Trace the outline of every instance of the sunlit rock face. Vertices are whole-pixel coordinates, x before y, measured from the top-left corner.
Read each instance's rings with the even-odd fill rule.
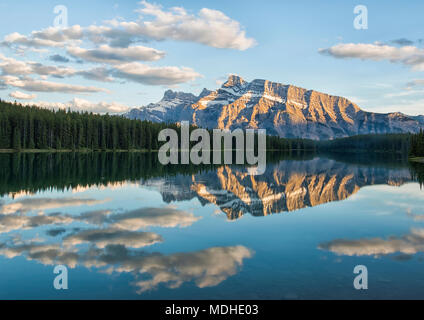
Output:
[[[409,116],[399,113],[381,114],[363,111],[354,103],[345,98],[326,94],[289,85],[258,79],[248,82],[232,74],[219,90],[211,91],[204,89],[198,97],[188,93],[167,91],[160,102],[150,104],[144,107],[132,110],[126,114],[129,118],[147,120],[158,122],[174,122],[187,121],[202,128],[210,128],[230,129],[243,128],[266,129],[268,134],[278,135],[286,138],[300,137],[314,139],[329,139],[360,134],[381,133],[417,132],[424,123],[424,116]]]
[[[346,199],[365,186],[380,184],[399,186],[411,180],[411,174],[408,168],[399,169],[387,167],[369,167],[350,164],[322,158],[318,158],[311,160],[300,161],[286,160],[277,163],[268,165],[264,174],[259,176],[248,175],[242,168],[223,166],[218,169],[189,176],[178,175],[171,177],[152,179],[142,183],[154,187],[161,192],[164,201],[168,203],[196,198],[204,205],[210,203],[217,205],[231,220],[239,218],[247,213],[257,216],[264,216],[277,213],[293,211],[303,208]]]

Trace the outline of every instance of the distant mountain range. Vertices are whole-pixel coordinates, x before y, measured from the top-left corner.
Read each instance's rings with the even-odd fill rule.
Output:
[[[259,79],[247,82],[238,76],[231,75],[225,83],[218,89],[214,91],[204,89],[199,96],[182,92],[166,91],[161,101],[139,108],[133,109],[124,115],[132,119],[149,120],[155,122],[173,122],[188,121],[195,126],[211,129],[216,128],[233,130],[239,128],[266,129],[268,134],[289,138],[331,139],[361,134],[380,133],[395,133],[418,132],[420,128],[424,128],[424,116],[409,116],[399,112],[382,114],[364,111],[355,104],[347,99],[297,87]]]

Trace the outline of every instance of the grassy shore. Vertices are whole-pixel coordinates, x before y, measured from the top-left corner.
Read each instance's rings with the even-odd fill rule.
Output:
[[[94,152],[141,152],[145,153],[152,152],[157,152],[157,150],[137,149],[123,150],[119,149],[115,150],[110,149],[106,150],[102,150],[82,149],[73,149],[75,150],[69,149],[23,149],[19,150],[13,149],[0,149],[0,153],[60,153],[79,152],[83,152],[87,153]]]
[[[424,163],[424,157],[413,157],[409,158],[409,161],[415,162]]]

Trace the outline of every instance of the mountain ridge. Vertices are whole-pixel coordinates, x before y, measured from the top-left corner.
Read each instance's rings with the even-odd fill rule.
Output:
[[[217,128],[233,130],[237,128],[248,129],[267,129],[267,134],[276,135],[286,138],[307,138],[317,140],[332,139],[361,134],[380,133],[395,133],[418,132],[420,128],[424,126],[424,116],[409,116],[399,112],[387,113],[375,113],[362,110],[358,105],[345,98],[302,88],[288,84],[283,84],[262,79],[256,79],[249,82],[236,75],[230,75],[225,83],[219,88],[215,90],[204,89],[198,96],[190,93],[166,91],[162,100],[157,103],[152,103],[144,107],[133,109],[124,115],[132,119],[149,120],[155,122],[173,122],[188,121],[195,126],[211,129]]]

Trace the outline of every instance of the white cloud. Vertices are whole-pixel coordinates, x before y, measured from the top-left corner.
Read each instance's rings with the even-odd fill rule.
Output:
[[[178,7],[172,8],[168,11],[163,10],[161,6],[143,1],[141,3],[143,7],[138,10],[141,15],[139,22],[121,22],[119,25],[123,27],[126,31],[133,35],[159,40],[170,39],[180,41],[188,41],[195,42],[218,48],[227,48],[241,50],[245,50],[255,45],[256,41],[252,38],[247,38],[245,32],[237,21],[233,20],[220,11],[206,8],[201,9],[197,15],[188,13],[184,8]],[[153,20],[146,21],[144,16],[153,16]]]
[[[163,241],[163,239],[160,235],[150,232],[138,232],[109,228],[107,229],[99,229],[85,230],[65,237],[63,243],[67,246],[73,246],[84,243],[94,244],[100,248],[104,248],[109,245],[121,245],[134,248],[140,248],[152,245]]]
[[[78,58],[93,62],[108,63],[115,64],[113,63],[118,63],[136,61],[155,61],[160,59],[164,57],[165,53],[161,51],[155,49],[142,46],[135,46],[124,48],[111,47],[107,45],[102,45],[95,49],[85,49],[77,47],[69,47],[67,50],[68,54]]]
[[[239,22],[230,18],[221,11],[205,8],[201,9],[197,14],[192,14],[180,7],[174,7],[168,10],[163,10],[161,6],[142,1],[141,8],[137,10],[140,14],[138,21],[123,21],[113,20],[102,26],[92,25],[84,28],[78,25],[62,29],[52,27],[38,31],[33,31],[28,37],[15,32],[6,36],[1,44],[8,46],[17,45],[23,45],[29,47],[62,47],[66,44],[80,42],[84,39],[88,39],[94,43],[104,43],[108,42],[115,47],[128,47],[132,42],[150,40],[173,40],[199,43],[217,48],[224,48],[240,50],[245,50],[255,45],[256,41],[252,38],[247,37],[245,32]],[[146,16],[153,18],[146,20]]]
[[[215,247],[196,252],[173,254],[168,256],[162,255],[152,255],[142,259],[138,259],[128,260],[122,263],[122,270],[128,270],[135,269],[142,273],[146,273],[151,275],[151,279],[137,281],[135,285],[139,287],[138,293],[142,293],[149,290],[153,289],[159,285],[164,284],[171,288],[179,288],[183,282],[194,281],[199,288],[210,287],[217,285],[231,276],[235,275],[243,264],[244,259],[252,258],[254,252],[243,246],[233,246],[231,247]]]
[[[23,78],[14,76],[0,76],[0,80],[6,85],[18,88],[28,91],[41,92],[51,92],[74,93],[87,93],[104,92],[108,92],[108,90],[92,86],[86,86],[67,84],[48,81],[42,80],[37,80],[27,77]]]
[[[148,85],[174,85],[194,80],[202,76],[191,68],[185,67],[166,66],[164,67],[154,67],[136,62],[127,63],[116,65],[113,74],[116,77]]]
[[[206,8],[201,9],[197,15],[189,13],[183,7],[174,7],[168,10],[163,10],[161,6],[143,1],[141,1],[142,8],[136,10],[140,13],[140,17],[138,21],[119,21],[115,20],[109,21],[108,26],[91,26],[86,29],[87,36],[94,42],[105,42],[109,41],[117,46],[128,46],[129,43],[141,40],[171,40],[198,43],[217,48],[223,48],[241,50],[245,50],[254,46],[257,42],[252,38],[248,38],[245,32],[239,22],[232,19],[220,11]],[[152,19],[146,19],[146,17],[152,17]]]
[[[5,37],[1,44],[6,46],[19,45],[23,45],[27,47],[33,47],[37,48],[42,47],[55,47],[62,46],[63,44],[48,40],[39,39],[35,39],[30,37],[25,36],[16,32],[15,32],[5,36]]]
[[[373,110],[378,110],[378,112],[383,112],[387,113],[392,112],[401,112],[405,114],[412,115],[421,115],[423,112],[424,103],[424,99],[417,99],[413,97],[409,99],[402,99],[394,103],[384,103],[378,102],[373,108]]]
[[[54,214],[50,215],[46,215],[42,214],[29,216],[18,214],[0,215],[0,233],[5,233],[9,232],[13,230],[22,230],[34,228],[47,225],[56,224],[69,224],[73,222],[72,217],[65,215]]]
[[[135,46],[127,48],[115,48],[107,45],[103,45],[98,48],[89,50],[77,47],[68,47],[68,53],[75,57],[93,62],[109,63],[114,66],[110,68],[100,67],[87,70],[78,70],[68,67],[64,67],[50,66],[30,61],[20,61],[0,54],[0,67],[3,76],[1,77],[5,85],[9,85],[29,91],[40,91],[47,92],[51,91],[73,93],[81,93],[107,91],[101,88],[70,85],[44,81],[49,75],[58,78],[70,77],[78,75],[90,80],[109,82],[115,81],[113,76],[131,81],[149,85],[174,85],[194,80],[202,76],[191,68],[170,66],[158,67],[150,66],[132,61],[139,60],[158,60],[164,56],[164,52],[150,48],[141,46]],[[30,78],[16,77],[11,76],[27,76],[32,74],[36,74],[40,76],[42,80],[35,80]]]
[[[90,211],[81,213],[76,219],[84,221],[91,224],[101,225],[105,223],[108,215],[110,215],[112,211],[110,210],[93,210],[95,211]]]
[[[47,66],[40,63],[29,61],[20,61],[13,58],[9,58],[4,56],[5,55],[0,54],[0,67],[3,75],[25,75],[34,74],[50,76],[61,77],[69,76],[75,74],[75,70],[71,68],[58,67],[54,66]]]
[[[165,285],[170,288],[179,288],[183,283],[194,281],[199,288],[216,286],[231,276],[235,275],[243,265],[244,260],[251,258],[255,252],[243,246],[215,247],[193,252],[164,255],[160,253],[147,253],[128,249],[123,245],[107,245],[108,240],[119,238],[118,242],[125,241],[124,238],[130,238],[132,243],[137,245],[139,240],[134,240],[135,237],[142,237],[140,233],[135,233],[131,236],[118,237],[113,234],[109,237],[107,230],[103,235],[100,229],[93,241],[87,240],[96,244],[97,248],[93,246],[88,251],[84,252],[73,247],[62,247],[58,244],[39,243],[35,240],[27,241],[15,240],[11,243],[0,243],[0,254],[8,258],[22,256],[29,260],[34,260],[46,265],[65,264],[72,268],[82,265],[88,268],[93,267],[102,268],[109,273],[133,273],[136,278],[135,286],[139,288],[137,293],[142,293],[153,289],[160,285]],[[73,246],[72,241],[68,241],[68,245]]]
[[[126,105],[116,102],[106,102],[102,101],[98,102],[93,102],[83,99],[75,98],[70,101],[66,103],[58,102],[46,102],[42,101],[26,103],[32,105],[36,105],[40,107],[52,109],[63,109],[65,110],[70,109],[74,111],[86,111],[96,113],[122,113],[127,111],[132,108]]]
[[[385,98],[389,98],[406,97],[419,95],[423,95],[424,94],[424,90],[415,90],[410,89],[401,91],[397,92],[394,92],[388,93],[384,95]]]
[[[73,26],[65,28],[50,27],[46,29],[40,31],[36,31],[32,32],[32,37],[35,38],[52,41],[59,42],[65,42],[71,40],[79,40],[83,38],[83,28],[79,25],[73,25]]]
[[[90,80],[109,82],[115,81],[110,75],[111,70],[106,68],[100,67],[87,70],[78,70],[67,67],[60,67],[44,65],[43,64],[30,61],[20,61],[13,58],[9,58],[0,54],[0,64],[0,69],[3,75],[10,75],[21,76],[35,74],[39,75],[44,81],[49,76],[60,78],[69,77],[78,75]]]
[[[414,46],[408,46],[398,47],[387,45],[357,43],[359,44],[349,43],[347,44],[339,44],[326,49],[320,49],[319,52],[323,54],[327,54],[337,58],[355,58],[365,60],[381,61],[386,60],[395,63],[400,63],[411,68],[415,71],[424,71],[424,49],[421,49]]]
[[[14,91],[9,94],[10,97],[17,99],[26,100],[30,100],[36,98],[36,94],[28,94],[18,91]]]
[[[339,255],[356,256],[376,256],[396,253],[413,254],[424,251],[424,229],[412,229],[410,233],[401,237],[391,237],[387,239],[377,238],[368,239],[350,240],[340,239],[321,244],[319,248],[324,250],[328,250]]]
[[[102,200],[91,199],[77,198],[28,198],[10,203],[4,204],[0,206],[0,214],[5,214],[24,213],[32,211],[44,211],[46,210],[64,207],[75,206],[80,206],[84,205],[87,206],[99,204],[103,203],[108,201],[108,199]]]
[[[58,28],[52,27],[38,31],[33,31],[29,36],[25,36],[16,32],[10,34],[5,36],[3,42],[0,44],[11,47],[13,45],[23,45],[29,47],[33,47],[37,48],[42,47],[63,47],[65,43],[74,42],[79,42],[84,36],[82,27],[78,25],[76,25],[66,28]]]
[[[94,68],[89,70],[85,70],[79,71],[75,74],[81,76],[87,79],[91,80],[107,82],[112,82],[114,81],[113,77],[110,76],[111,72],[111,70],[106,68],[100,67],[98,68]]]
[[[152,226],[169,227],[188,227],[201,218],[197,217],[190,213],[170,207],[166,207],[164,208],[142,208],[120,214],[116,214],[109,217],[109,221],[113,227],[128,230],[136,230]]]
[[[13,258],[18,256],[25,255],[28,260],[34,260],[38,261],[43,264],[48,265],[56,264],[54,263],[60,261],[61,264],[66,264],[72,268],[76,266],[79,257],[77,252],[72,252],[66,251],[61,248],[59,244],[40,244],[33,240],[21,243],[8,246],[0,246],[0,254],[1,254],[8,258]]]

